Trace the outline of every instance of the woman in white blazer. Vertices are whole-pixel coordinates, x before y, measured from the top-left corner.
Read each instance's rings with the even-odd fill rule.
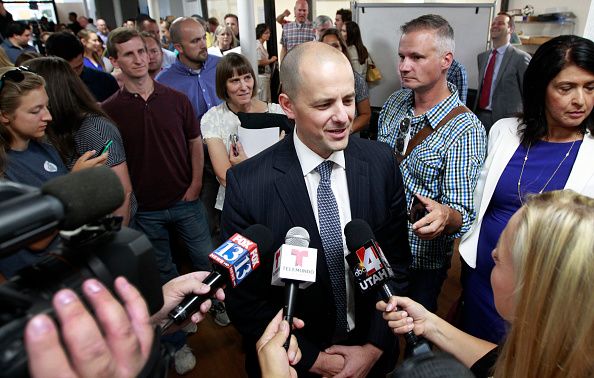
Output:
[[[506,331],[506,325],[495,309],[490,281],[490,275],[494,264],[491,254],[503,229],[511,216],[525,201],[527,195],[561,189],[569,189],[594,198],[594,117],[592,110],[594,103],[594,42],[577,36],[559,36],[542,45],[534,55],[525,74],[523,88],[523,114],[518,118],[509,118],[498,121],[492,128],[489,135],[488,155],[475,191],[476,220],[470,230],[462,239],[460,253],[465,262],[462,278],[463,288],[463,329],[474,336],[496,343],[500,342]]]

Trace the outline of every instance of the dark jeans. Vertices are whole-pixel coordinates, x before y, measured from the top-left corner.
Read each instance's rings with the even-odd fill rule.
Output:
[[[179,275],[177,268],[173,263],[170,247],[170,236],[168,227],[173,227],[186,246],[195,270],[209,271],[211,266],[207,256],[212,250],[212,243],[205,209],[200,200],[190,202],[180,201],[167,209],[155,211],[137,211],[135,218],[136,228],[146,234],[154,247],[157,263],[159,267],[162,283],[167,282]]]
[[[428,310],[431,312],[436,312],[437,308],[437,300],[444,282],[447,277],[447,272],[450,267],[451,260],[448,260],[447,264],[443,267],[439,269],[426,270],[414,269],[410,269],[409,297],[421,304]]]
[[[212,241],[215,246],[219,246],[222,242],[220,239],[220,221],[221,211],[215,209],[216,200],[220,184],[219,183],[214,172],[206,144],[204,146],[204,157],[205,157],[201,191],[200,198],[206,208],[208,222],[209,224]]]

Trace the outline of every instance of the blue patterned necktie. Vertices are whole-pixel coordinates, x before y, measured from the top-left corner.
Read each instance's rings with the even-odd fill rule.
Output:
[[[320,174],[320,182],[317,191],[318,212],[319,220],[320,234],[330,275],[331,285],[333,290],[336,307],[336,333],[345,333],[347,329],[346,304],[346,293],[344,251],[342,237],[342,232],[337,202],[332,190],[330,178],[332,172],[333,162],[328,160],[321,163],[315,170]]]

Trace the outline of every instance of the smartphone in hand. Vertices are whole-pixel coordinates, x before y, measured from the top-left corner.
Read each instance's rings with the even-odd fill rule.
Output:
[[[415,194],[414,197],[410,207],[408,211],[408,219],[411,224],[413,224],[424,217],[424,216],[428,214],[428,213],[424,205]]]
[[[97,152],[93,158],[99,157],[100,156],[106,152],[108,151],[109,147],[113,144],[113,140],[108,140],[104,145],[101,150]]]
[[[229,136],[230,146],[234,156],[238,156],[239,152],[238,154],[237,146],[238,138],[237,134],[232,134]]]

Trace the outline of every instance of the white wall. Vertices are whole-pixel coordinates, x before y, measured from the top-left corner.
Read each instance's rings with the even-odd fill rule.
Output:
[[[83,15],[87,17],[87,12],[82,1],[70,2],[60,2],[56,1],[56,7],[59,19],[61,23],[67,24],[70,22],[68,18],[68,12],[75,12],[79,16]]]
[[[590,5],[590,7],[585,28],[583,35],[583,36],[592,40],[594,40],[594,2]]]
[[[550,10],[557,11],[571,11],[577,16],[574,30],[574,34],[581,36],[585,34],[584,33],[588,19],[587,15],[592,13],[591,10],[592,0],[540,0],[536,1],[522,0],[509,0],[509,9],[521,9],[527,4],[533,4],[535,11],[535,15],[546,13]]]

